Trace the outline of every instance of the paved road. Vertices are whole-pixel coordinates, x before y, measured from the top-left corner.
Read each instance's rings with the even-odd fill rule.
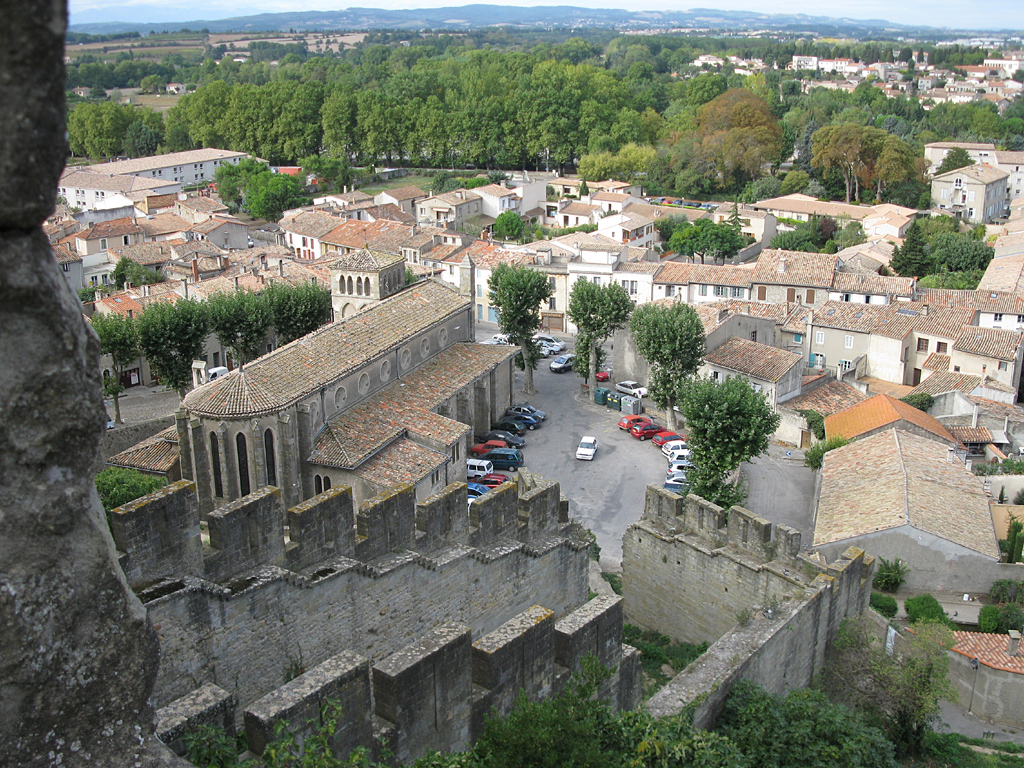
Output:
[[[803,465],[803,451],[770,444],[768,454],[741,466],[741,472],[748,485],[750,493],[745,506],[755,513],[777,524],[787,525],[801,532],[803,549],[812,544],[812,514],[815,485],[815,472]]]

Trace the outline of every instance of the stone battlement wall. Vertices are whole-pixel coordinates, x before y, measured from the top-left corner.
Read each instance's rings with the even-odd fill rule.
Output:
[[[519,484],[502,485],[468,507],[465,484],[456,483],[417,505],[412,486],[402,486],[365,502],[356,513],[349,488],[335,488],[290,510],[283,510],[276,488],[264,488],[207,516],[208,535],[202,532],[193,485],[184,480],[112,513],[121,561],[161,638],[161,661],[154,698],[159,707],[211,682],[226,690],[243,708],[298,674],[348,650],[375,661],[388,657],[442,623],[457,623],[481,637],[536,603],[546,606],[559,619],[585,603],[587,596],[587,544],[570,522],[557,484],[526,472]]]
[[[805,567],[813,577],[821,569],[805,559],[798,561],[801,542],[800,533],[785,526],[776,526],[774,535],[772,523],[738,506],[728,511],[694,495],[683,496],[649,486],[643,517],[627,530],[623,538],[623,593],[630,622],[647,629],[656,629],[679,640],[692,643],[713,642],[734,626],[740,613],[765,604],[774,596],[779,599],[802,592],[808,579]]]
[[[711,648],[646,703],[647,710],[658,716],[670,716],[695,703],[694,727],[712,729],[733,683],[746,678],[777,694],[808,685],[825,663],[828,649],[843,618],[862,614],[868,607],[875,559],[852,547],[835,563],[827,564],[800,554],[800,534],[783,526],[772,527],[771,523],[739,507],[726,511],[696,496],[682,497],[650,487],[643,517],[623,535],[623,601],[628,621],[688,642],[712,642]],[[738,621],[742,614],[750,619],[743,625]]]
[[[622,645],[622,614],[620,598],[598,597],[556,622],[553,611],[535,604],[474,642],[470,628],[453,622],[440,623],[378,662],[346,649],[251,703],[243,712],[248,749],[259,756],[273,737],[280,722],[302,738],[321,722],[323,708],[328,701],[337,706],[337,729],[331,743],[336,756],[345,757],[354,747],[365,746],[375,755],[385,745],[398,763],[406,763],[432,750],[451,751],[465,749],[479,736],[490,713],[508,714],[520,692],[534,702],[561,691],[572,673],[590,653],[614,672],[601,691],[615,710],[638,707],[641,694],[639,656],[635,649]],[[232,701],[229,692],[209,684],[158,711],[158,732],[171,743],[194,725],[221,720]]]

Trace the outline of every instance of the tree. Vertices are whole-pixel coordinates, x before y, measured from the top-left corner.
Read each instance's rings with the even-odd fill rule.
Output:
[[[300,163],[304,173],[315,175],[317,182],[324,181],[328,189],[337,190],[352,184],[352,169],[347,159],[343,157],[334,157],[322,155],[305,157]]]
[[[124,423],[120,413],[119,396],[124,389],[121,379],[126,367],[138,359],[141,355],[139,332],[134,318],[126,315],[97,313],[92,316],[90,322],[100,341],[101,353],[111,357],[111,376],[104,376],[104,393],[113,398],[115,411],[114,417],[115,423]]]
[[[270,302],[266,295],[246,290],[237,290],[232,292],[212,294],[207,301],[210,328],[224,346],[229,348],[238,364],[242,365],[262,355],[267,334],[272,318]]]
[[[740,502],[744,495],[742,489],[728,481],[728,477],[741,463],[766,452],[770,438],[780,424],[780,416],[774,413],[762,394],[755,392],[746,380],[738,377],[729,377],[720,383],[708,378],[696,378],[685,388],[679,410],[686,420],[688,439],[694,465],[688,474],[692,492],[724,507]]]
[[[221,164],[215,172],[214,177],[218,193],[223,203],[235,210],[240,206],[245,189],[249,179],[267,170],[265,165],[256,160],[249,158],[244,158],[238,164],[226,163]]]
[[[578,192],[581,199],[590,195],[590,190],[585,179],[583,179],[579,187]]]
[[[120,467],[108,467],[97,474],[95,478],[96,488],[109,520],[109,513],[114,509],[158,490],[166,484],[165,478],[147,475],[137,470]]]
[[[823,462],[824,454],[832,450],[845,446],[849,442],[843,435],[835,435],[821,442],[816,442],[805,451],[804,464],[808,467],[815,470],[821,469]]]
[[[194,360],[203,356],[209,324],[205,306],[192,299],[179,299],[173,303],[157,302],[150,305],[137,321],[142,351],[164,385],[178,392],[179,397],[183,398],[192,381],[192,364]]]
[[[513,210],[508,210],[498,215],[492,229],[493,235],[499,239],[506,240],[518,240],[522,235],[524,227],[522,219],[517,211]]]
[[[156,154],[159,142],[159,137],[156,132],[142,121],[135,121],[129,126],[126,133],[124,143],[124,151],[130,158],[146,157]]]
[[[115,285],[118,289],[122,289],[129,283],[134,286],[145,285],[162,282],[166,279],[159,272],[145,267],[129,258],[122,256],[118,261],[112,274]]]
[[[926,736],[939,717],[939,701],[943,699],[956,700],[958,694],[948,680],[949,659],[946,651],[952,646],[952,632],[943,625],[925,621],[916,623],[913,636],[897,638],[896,652],[890,654],[874,635],[868,621],[862,618],[843,622],[834,644],[835,654],[822,675],[822,687],[832,700],[844,703],[876,720],[894,743],[898,759],[922,753]]]
[[[794,690],[784,697],[772,696],[750,681],[740,681],[730,691],[716,730],[736,744],[752,766],[775,767],[799,765],[803,768],[897,768],[892,745],[881,730],[867,724],[864,719],[844,706],[830,702],[823,692],[809,689]]]
[[[576,280],[570,293],[567,312],[570,320],[576,325],[578,332],[574,370],[586,380],[591,387],[596,387],[596,375],[601,347],[604,341],[616,331],[626,327],[634,305],[626,290],[618,284],[599,285],[582,278]]]
[[[272,317],[272,321],[279,344],[285,344],[310,333],[331,320],[333,313],[330,290],[325,286],[310,282],[296,285],[284,283],[272,283],[267,290]]]
[[[786,174],[781,187],[781,193],[785,195],[802,192],[806,189],[810,182],[810,178],[809,174],[801,170],[793,170]]]
[[[532,337],[540,328],[540,306],[553,294],[546,273],[523,267],[512,267],[502,262],[493,270],[488,282],[490,304],[498,310],[500,331],[509,337],[510,343],[521,348],[515,359],[517,367],[525,371],[523,392],[527,395],[534,394],[533,373],[540,358],[540,352]]]
[[[630,329],[636,350],[650,365],[648,383],[649,395],[666,413],[667,429],[676,431],[676,419],[674,406],[703,361],[705,350],[705,335],[700,318],[691,306],[682,302],[675,302],[667,306],[651,303],[641,305],[635,309],[630,321]]]
[[[671,250],[693,257],[699,256],[703,264],[706,257],[710,257],[713,262],[720,258],[724,260],[737,254],[746,244],[742,235],[726,222],[717,225],[710,219],[700,219],[691,226],[677,231],[670,237],[669,246]]]
[[[933,259],[928,253],[923,234],[916,220],[907,230],[903,246],[895,246],[889,266],[901,276],[921,277],[933,272]]]
[[[934,397],[927,393],[922,392],[904,396],[899,399],[917,409],[927,413],[934,403]]]
[[[309,199],[304,196],[301,182],[293,176],[273,173],[268,170],[249,179],[246,185],[244,206],[253,217],[274,221],[280,219],[283,211],[307,204]]]
[[[966,235],[947,233],[937,235],[931,240],[930,247],[933,269],[939,270],[944,269],[950,272],[966,272],[978,270],[985,270],[994,256],[994,250],[985,243]]]
[[[935,174],[936,176],[975,164],[967,150],[961,147],[954,147],[948,151],[936,170]]]

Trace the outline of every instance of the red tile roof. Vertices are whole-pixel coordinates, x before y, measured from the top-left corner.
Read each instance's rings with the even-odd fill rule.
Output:
[[[1008,656],[1010,638],[1008,634],[1004,634],[958,631],[953,632],[955,644],[952,650],[969,658],[978,658],[980,663],[992,668],[1024,675],[1024,650],[1019,650],[1015,656]],[[1020,684],[1024,684],[1024,680],[1020,680]]]
[[[937,419],[910,405],[885,394],[879,394],[853,406],[826,417],[824,422],[827,436],[841,435],[851,440],[863,434],[900,421],[905,421],[953,443],[955,439]]]
[[[725,368],[750,376],[772,382],[777,382],[796,365],[800,364],[802,358],[799,354],[738,337],[731,337],[724,343],[705,355],[705,363]]]

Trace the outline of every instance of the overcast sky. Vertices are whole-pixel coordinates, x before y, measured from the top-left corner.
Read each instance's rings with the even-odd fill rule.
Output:
[[[975,3],[968,3],[951,0],[796,0],[769,7],[763,0],[699,0],[689,5],[663,0],[642,0],[631,7],[648,10],[683,10],[687,8],[715,8],[725,10],[742,10],[870,19],[882,19],[899,24],[978,29],[1009,29],[1024,30],[1024,3],[1019,0],[991,0]],[[136,22],[211,20],[268,12],[322,10],[335,10],[351,6],[391,9],[456,6],[466,4],[449,0],[361,0],[347,4],[336,0],[244,0],[167,0],[157,3],[152,0],[70,0],[71,24],[99,20],[101,13],[103,19]],[[575,5],[591,7],[624,8],[623,1],[594,0],[512,0],[512,4],[528,7],[539,5]]]

